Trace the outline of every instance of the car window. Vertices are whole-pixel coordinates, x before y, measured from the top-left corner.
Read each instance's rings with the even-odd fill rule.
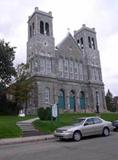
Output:
[[[93,118],[90,118],[86,120],[85,125],[90,125],[94,124]]]
[[[98,118],[93,118],[94,123],[97,124],[102,123],[102,120]]]
[[[76,122],[75,121],[72,125],[76,126],[84,123],[85,119],[83,118],[78,119]]]
[[[79,123],[86,121],[85,120],[85,118],[80,118],[76,121]]]

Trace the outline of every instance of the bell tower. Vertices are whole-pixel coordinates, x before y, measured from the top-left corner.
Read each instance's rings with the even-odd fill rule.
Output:
[[[83,54],[84,62],[86,66],[87,70],[87,74],[88,72],[86,79],[91,82],[97,82],[102,83],[102,78],[101,69],[100,58],[97,44],[97,40],[96,35],[95,28],[89,28],[85,26],[87,25],[83,24],[81,29],[79,30],[74,32],[74,36],[77,42],[77,43],[81,49]]]
[[[55,53],[54,50],[54,46],[53,29],[52,18],[53,20],[52,13],[50,12],[46,13],[46,12],[41,11],[36,7],[33,14],[29,17],[28,22],[28,33],[27,52],[27,63],[29,63],[30,69],[30,73],[34,74],[32,75],[36,74],[40,75],[41,74],[45,75],[50,74],[51,76],[52,71],[52,67],[53,63],[52,60],[52,56],[53,58]]]
[[[102,76],[100,60],[99,50],[98,50],[96,34],[95,28],[89,28],[84,24],[79,30],[74,32],[74,38],[75,38],[78,45],[81,49],[83,58],[83,62],[84,64],[86,81],[88,84],[88,96],[90,100],[90,101],[88,105],[93,106],[94,106],[94,111],[95,109],[97,113],[98,112],[101,110],[105,110],[106,109],[105,96],[104,89],[104,85],[102,80]]]

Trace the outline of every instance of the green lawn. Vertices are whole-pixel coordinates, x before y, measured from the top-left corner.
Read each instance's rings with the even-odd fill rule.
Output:
[[[64,113],[66,114],[61,114],[57,120],[55,121],[42,121],[38,120],[34,122],[34,126],[40,131],[48,133],[52,133],[56,128],[66,125],[71,124],[74,120],[75,122],[77,118],[85,116],[92,116],[96,114],[92,113]],[[17,121],[24,120],[32,118],[34,118],[34,116],[28,116],[21,118],[17,116],[0,116],[0,138],[7,138],[18,137],[22,136],[22,132],[21,131],[16,125]],[[103,119],[112,121],[116,119],[118,119],[118,113],[103,113],[100,115]]]
[[[77,120],[77,118],[82,117],[90,116],[94,116],[96,114],[94,113],[64,113],[66,114],[61,114],[57,120],[55,121],[42,121],[38,120],[34,122],[34,124],[35,128],[36,128],[40,131],[44,132],[51,133],[57,128],[65,125],[71,124],[72,122]],[[101,112],[100,117],[106,120],[112,121],[118,119],[118,113],[102,113]]]
[[[0,138],[9,138],[16,137],[20,137],[22,134],[21,130],[16,126],[17,121],[24,120],[26,120],[32,118],[31,116],[22,117],[14,116],[0,116]],[[34,116],[33,117],[34,119]]]

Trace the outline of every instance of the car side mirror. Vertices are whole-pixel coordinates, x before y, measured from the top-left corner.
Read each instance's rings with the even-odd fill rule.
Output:
[[[86,126],[90,124],[86,123],[83,125]]]

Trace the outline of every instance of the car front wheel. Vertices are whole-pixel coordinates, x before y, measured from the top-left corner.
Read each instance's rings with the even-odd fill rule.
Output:
[[[103,131],[103,135],[105,136],[109,136],[110,134],[110,130],[108,128],[104,128]]]
[[[82,136],[81,137],[81,133],[79,131],[76,131],[75,133],[74,131],[73,138],[75,141],[80,141]]]

